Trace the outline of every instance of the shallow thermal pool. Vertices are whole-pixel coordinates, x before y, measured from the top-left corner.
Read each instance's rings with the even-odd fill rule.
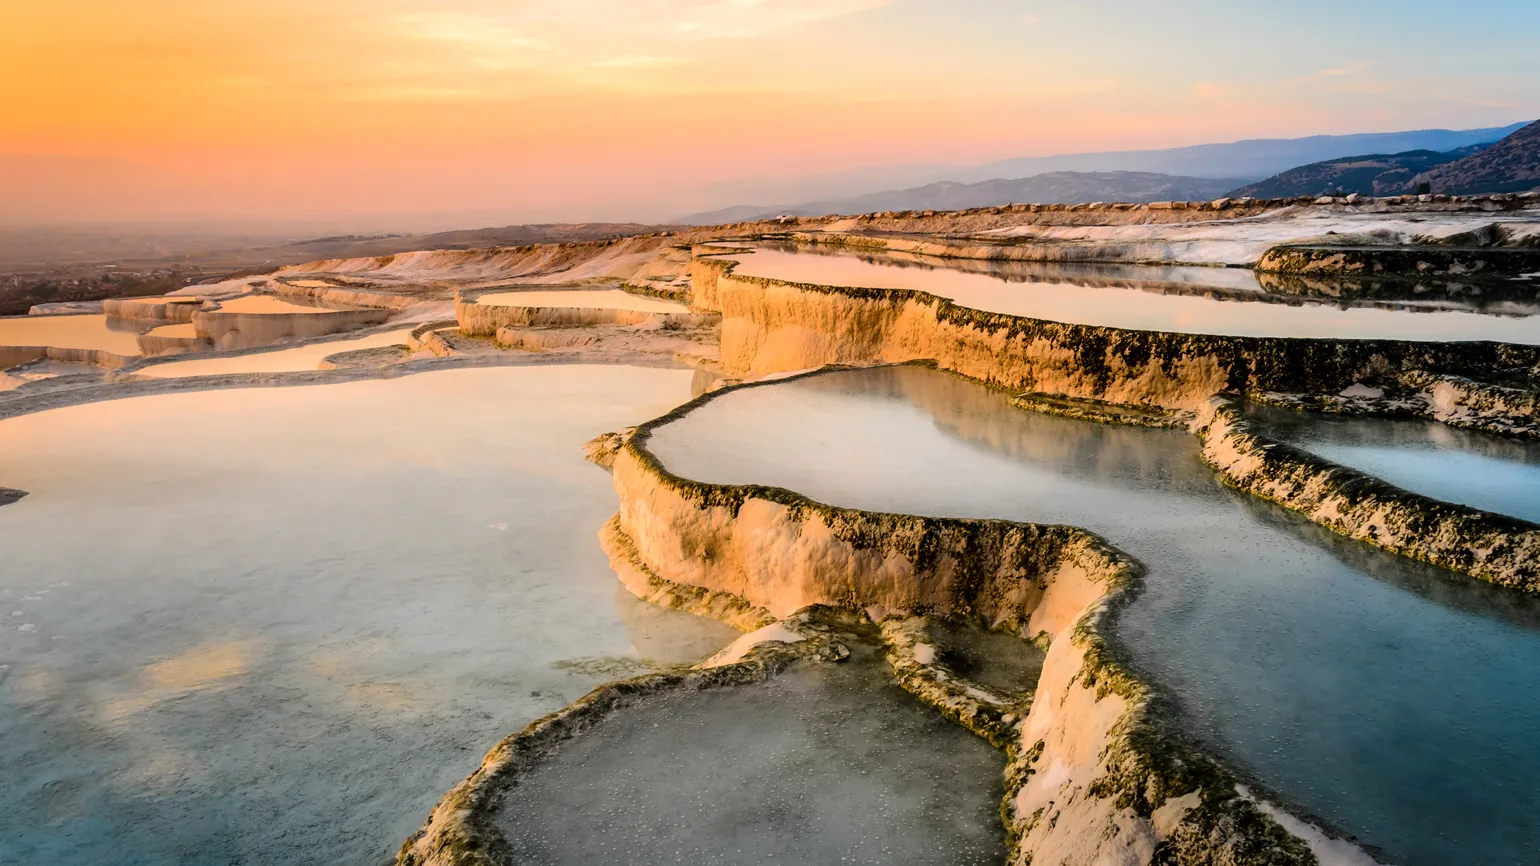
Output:
[[[665,313],[687,313],[689,308],[679,303],[643,296],[620,290],[591,290],[545,291],[541,290],[501,292],[483,295],[476,299],[477,304],[492,306],[620,309],[631,311]]]
[[[511,790],[495,819],[523,863],[545,866],[682,863],[746,866],[753,864],[999,865],[1005,857],[1000,811],[1004,755],[911,697],[893,681],[890,670],[875,649],[857,645],[848,663],[799,665],[765,683],[654,698],[620,710],[596,727],[566,743]]]
[[[1529,863],[1540,844],[1540,756],[1532,735],[1540,726],[1540,601],[1413,562],[1327,533],[1293,514],[1223,487],[1199,460],[1196,440],[1187,433],[1100,425],[1017,410],[1000,394],[933,369],[903,367],[831,373],[730,392],[656,431],[647,445],[671,470],[692,480],[780,485],[826,503],[887,511],[1069,523],[1094,530],[1148,566],[1147,589],[1117,625],[1138,666],[1182,704],[1186,724],[1219,755],[1275,792],[1387,852],[1401,866]]]
[[[175,378],[206,375],[316,371],[323,359],[336,353],[406,344],[412,328],[402,328],[349,339],[319,342],[291,348],[249,353],[226,357],[210,357],[148,365],[136,371],[136,375],[154,378]]]
[[[290,314],[294,313],[313,314],[332,311],[332,308],[303,303],[270,295],[257,295],[253,294],[220,301],[218,312],[252,314]]]
[[[43,346],[59,348],[97,350],[125,356],[136,356],[140,354],[136,335],[145,328],[146,323],[133,322],[126,329],[120,322],[110,322],[105,315],[59,315],[55,316],[25,316],[0,318],[0,346]]]
[[[1337,463],[1363,471],[1411,491],[1438,499],[1540,523],[1540,443],[1457,429],[1435,422],[1380,418],[1358,418],[1296,412],[1254,405],[1247,412],[1269,435]]]
[[[1378,338],[1424,341],[1492,340],[1524,344],[1540,344],[1540,316],[1499,316],[1467,311],[1387,309],[1366,306],[1345,308],[1323,303],[1284,304],[1211,297],[1203,294],[1148,290],[1089,280],[1032,280],[1011,282],[997,276],[949,267],[919,267],[858,252],[760,247],[751,252],[724,256],[739,261],[735,274],[822,285],[922,290],[973,309],[1060,322],[1168,332],[1261,337]],[[1245,290],[1236,282],[1255,281],[1251,274],[1238,278],[1227,269],[1159,268],[1150,273],[1151,280],[1169,283],[1164,272],[1175,272],[1177,283],[1191,283],[1198,271],[1213,270],[1213,287],[1231,293]]]
[[[609,476],[581,459],[585,439],[664,411],[689,397],[691,371],[555,366],[447,371],[336,385],[176,393],[76,406],[0,421],[0,483],[32,494],[0,512],[0,814],[0,863],[331,863],[379,866],[498,739],[606,681],[660,664],[696,661],[738,636],[718,623],[646,605],[620,590],[594,535],[616,506]]]

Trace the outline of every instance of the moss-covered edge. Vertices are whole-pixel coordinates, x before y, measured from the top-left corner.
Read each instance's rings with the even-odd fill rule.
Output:
[[[1219,389],[1238,393],[1275,392],[1335,393],[1369,375],[1420,371],[1476,377],[1517,367],[1540,367],[1540,347],[1490,341],[1426,342],[1386,339],[1352,339],[1207,335],[1065,323],[974,309],[922,290],[835,286],[737,274],[734,260],[713,255],[711,260],[718,276],[764,288],[783,288],[885,304],[896,312],[908,303],[933,308],[937,323],[975,331],[1004,341],[1042,342],[1067,349],[1073,356],[1073,366],[1089,376],[1097,393],[1105,392],[1113,380],[1112,360],[1136,370],[1157,363],[1168,374],[1179,360],[1211,356],[1225,377]],[[1030,383],[999,381],[1007,387],[1030,387]]]
[[[816,636],[797,644],[767,643],[755,647],[739,662],[718,667],[644,675],[603,685],[563,709],[532,722],[521,731],[504,739],[486,754],[479,769],[442,797],[425,826],[404,842],[396,861],[401,866],[513,866],[518,862],[510,844],[494,824],[493,816],[502,797],[532,766],[564,742],[596,726],[614,712],[643,698],[669,693],[693,691],[762,682],[797,661],[825,650],[828,638]]]
[[[1247,417],[1235,397],[1220,395],[1212,398],[1205,422],[1198,428],[1203,458],[1226,484],[1300,513],[1328,530],[1407,556],[1506,587],[1532,593],[1540,592],[1540,526],[1520,519],[1433,499],[1268,438]]]

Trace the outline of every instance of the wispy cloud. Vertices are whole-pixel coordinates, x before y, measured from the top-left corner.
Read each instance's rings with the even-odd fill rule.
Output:
[[[1040,19],[1039,15],[1035,13],[1026,13],[1021,16],[1021,21],[1024,25],[1029,26],[1037,24]]]
[[[634,33],[662,33],[695,38],[753,38],[890,6],[895,0],[561,0],[560,5],[527,8],[522,17],[532,19],[596,22],[599,27],[623,30]]]
[[[687,62],[680,58],[652,55],[630,54],[594,61],[587,65],[602,69],[628,69],[648,67],[657,67],[678,65]]]
[[[1300,81],[1312,81],[1359,75],[1369,69],[1369,64],[1362,62],[1356,62],[1340,67],[1323,69],[1296,79]]]
[[[520,50],[540,50],[549,47],[545,41],[528,35],[512,27],[506,22],[495,18],[456,12],[425,12],[400,15],[394,20],[399,32],[408,37],[420,40],[458,43],[490,49]]]

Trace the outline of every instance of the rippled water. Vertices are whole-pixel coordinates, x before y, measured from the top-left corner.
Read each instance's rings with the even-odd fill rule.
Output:
[[[1247,412],[1273,436],[1337,463],[1355,468],[1412,491],[1435,498],[1540,523],[1540,443],[1457,429],[1433,422],[1377,418],[1356,418],[1290,411],[1254,405]]]
[[[1303,301],[1290,303],[1264,302],[1254,274],[1240,269],[1177,267],[1155,268],[1039,265],[1014,274],[981,273],[967,261],[950,268],[943,258],[922,264],[900,257],[800,247],[760,247],[751,252],[725,256],[740,262],[735,274],[825,285],[922,290],[974,309],[1060,322],[1168,332],[1263,337],[1387,338],[1420,341],[1493,340],[1524,344],[1540,344],[1540,318],[1533,304],[1513,308],[1524,316],[1500,316],[1466,311],[1394,309]],[[1255,299],[1246,300],[1255,287]]]
[[[937,371],[909,367],[832,373],[733,392],[658,430],[648,445],[670,469],[686,477],[713,482],[775,484],[836,505],[914,513],[1068,523],[1093,529],[1149,566],[1148,589],[1118,625],[1140,668],[1182,701],[1187,724],[1217,752],[1282,795],[1386,851],[1402,866],[1531,863],[1540,847],[1540,755],[1533,738],[1540,725],[1540,601],[1400,558],[1325,532],[1297,516],[1223,487],[1199,461],[1196,440],[1186,433],[1106,426],[1018,411],[1000,394]]]
[[[566,744],[519,783],[500,808],[498,821],[522,863],[582,866],[589,864],[846,864],[954,866],[997,864],[1004,860],[1003,830],[999,815],[1004,757],[983,741],[913,699],[893,682],[890,671],[873,648],[857,646],[851,661],[841,664],[799,666],[763,684],[668,696],[619,711],[602,724]]]
[[[661,413],[689,396],[691,372],[614,367],[544,367],[450,371],[330,386],[171,394],[86,405],[0,421],[0,483],[32,493],[0,514],[0,862],[54,864],[381,864],[498,739],[609,679],[708,655],[737,635],[723,625],[640,603],[620,589],[594,536],[616,507],[610,478],[581,459],[586,438]]]

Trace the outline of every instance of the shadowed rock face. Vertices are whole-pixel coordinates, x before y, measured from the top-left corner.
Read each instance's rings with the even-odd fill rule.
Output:
[[[0,487],[0,506],[12,504],[18,501],[27,495],[27,492],[8,488]]]

